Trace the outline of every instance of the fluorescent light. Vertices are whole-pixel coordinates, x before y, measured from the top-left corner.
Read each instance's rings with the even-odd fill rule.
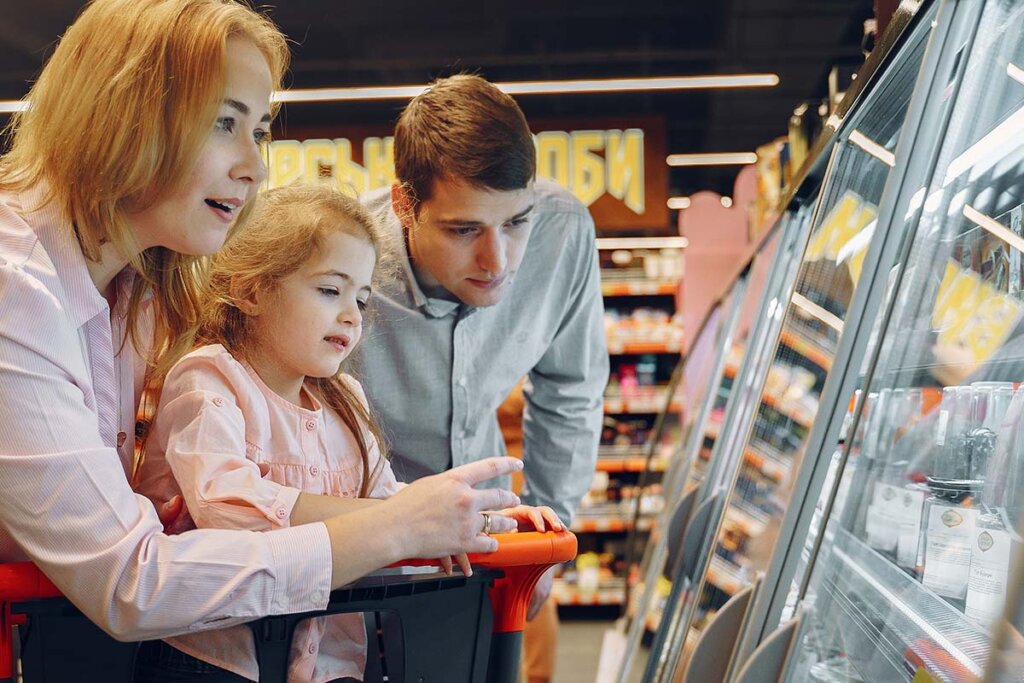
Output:
[[[849,142],[866,152],[873,157],[890,167],[895,167],[895,154],[869,138],[858,130],[854,129],[849,136]]]
[[[842,320],[827,310],[798,293],[794,292],[791,298],[791,302],[796,306],[808,314],[824,323],[840,334],[843,329],[843,324]]]
[[[669,209],[687,209],[691,204],[691,198],[684,196],[676,196],[668,198],[667,205]]]
[[[684,237],[637,237],[635,238],[597,238],[596,242],[598,250],[621,249],[651,249],[672,248],[683,249],[688,246],[688,240]]]
[[[549,81],[531,81],[494,83],[498,88],[511,95],[559,94],[594,92],[658,91],[677,90],[773,87],[780,83],[778,75],[770,73],[718,75]],[[404,85],[400,86],[382,86],[292,89],[272,93],[272,101],[286,103],[329,101],[395,99],[410,99],[424,91],[428,85]],[[28,106],[23,100],[0,101],[0,113],[18,111]]]
[[[987,169],[999,161],[1010,151],[1016,148],[1024,139],[1024,107],[1022,107],[989,132],[950,163],[944,181],[944,185],[948,185],[953,180],[972,168],[978,166]]]
[[[998,238],[1006,242],[1020,252],[1024,253],[1024,239],[1014,233],[1005,226],[992,218],[980,212],[968,204],[964,204],[963,215],[970,220]]]
[[[494,83],[498,88],[510,95],[559,94],[590,92],[653,91],[673,90],[772,87],[778,85],[779,77],[775,74],[736,74],[728,75],[575,80],[549,81],[530,81]],[[388,99],[406,99],[414,97],[426,89],[428,85],[405,85],[401,86],[319,88],[313,89],[292,89],[273,93],[272,100],[279,102],[301,102]]]
[[[1023,85],[1024,85],[1024,69],[1008,61],[1006,69],[1008,75],[1015,80]]]
[[[731,197],[727,196],[721,196],[720,201],[721,205],[725,208],[731,208],[733,205],[733,201]]]
[[[708,153],[686,154],[672,154],[667,157],[666,162],[669,166],[679,167],[684,166],[742,165],[751,164],[757,161],[757,153],[749,152],[741,153]]]
[[[27,100],[0,100],[0,114],[9,114],[27,110],[28,106]]]

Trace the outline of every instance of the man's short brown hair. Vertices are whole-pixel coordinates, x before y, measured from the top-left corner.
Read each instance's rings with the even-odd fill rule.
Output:
[[[524,189],[534,178],[536,167],[536,154],[533,139],[523,113],[512,98],[484,79],[474,75],[462,74],[436,80],[430,87],[411,101],[401,115],[395,128],[394,153],[396,176],[410,194],[415,206],[430,198],[435,180],[449,178],[464,180],[475,186],[501,191]]]

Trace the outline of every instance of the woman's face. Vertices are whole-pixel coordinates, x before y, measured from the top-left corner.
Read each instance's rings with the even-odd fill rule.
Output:
[[[261,152],[261,145],[269,133],[271,117],[269,111],[272,80],[267,62],[259,49],[244,39],[229,39],[226,51],[226,87],[214,127],[202,148],[195,166],[180,186],[166,193],[153,206],[128,215],[142,249],[159,246],[187,255],[210,255],[221,247],[240,209],[254,197],[266,171]]]

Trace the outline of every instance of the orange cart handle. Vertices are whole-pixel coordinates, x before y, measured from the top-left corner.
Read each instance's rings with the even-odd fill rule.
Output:
[[[58,597],[62,595],[58,588],[31,562],[20,562],[18,563],[0,564],[0,602],[14,602],[42,598]]]
[[[498,549],[490,553],[474,553],[469,555],[470,564],[478,567],[499,569],[520,566],[556,564],[574,559],[577,552],[577,540],[572,532],[520,532],[490,535],[498,542]],[[437,559],[406,559],[393,564],[388,567],[409,566],[439,566]]]

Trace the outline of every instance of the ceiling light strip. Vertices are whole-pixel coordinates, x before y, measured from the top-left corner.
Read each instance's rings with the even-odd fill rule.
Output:
[[[698,166],[733,165],[745,165],[757,162],[757,153],[749,152],[741,153],[705,153],[683,154],[671,154],[665,159],[668,165],[674,167]]]
[[[498,88],[511,95],[553,94],[710,89],[775,87],[780,81],[778,75],[770,73],[693,76],[543,81],[531,81],[494,83]],[[272,94],[272,101],[284,103],[363,100],[400,99],[409,99],[423,92],[428,86],[424,85],[405,85],[401,86],[352,87],[293,89],[278,91]],[[25,100],[0,100],[0,113],[10,113],[28,108]]]
[[[849,142],[885,164],[891,168],[895,166],[895,154],[869,138],[858,130],[853,130],[849,136]]]
[[[775,74],[733,74],[730,75],[636,78],[509,82],[494,83],[498,88],[510,95],[561,94],[592,92],[613,92],[772,87],[779,85],[779,77]],[[274,93],[273,100],[280,102],[298,102],[391,99],[405,99],[414,97],[426,89],[427,85],[406,85],[401,86],[323,88],[315,89],[292,89]]]
[[[684,249],[689,245],[686,237],[659,237],[609,238],[597,238],[596,242],[598,250],[631,249],[656,249],[669,248]]]
[[[996,237],[1002,240],[1020,252],[1024,253],[1024,239],[1014,233],[1007,227],[990,217],[982,213],[967,203],[963,209],[963,215],[968,219],[984,229]]]

